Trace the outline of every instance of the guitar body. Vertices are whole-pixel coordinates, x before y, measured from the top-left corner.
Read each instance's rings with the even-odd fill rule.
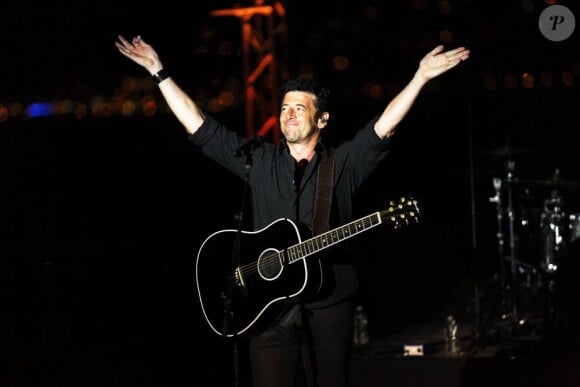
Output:
[[[265,329],[268,324],[272,324],[290,306],[302,299],[313,297],[320,289],[322,282],[322,267],[320,261],[315,255],[289,264],[285,252],[288,247],[298,244],[311,234],[308,227],[282,217],[261,230],[255,232],[230,230],[223,230],[210,235],[203,243],[198,253],[196,264],[196,277],[199,296],[204,315],[212,330],[220,335],[229,337]],[[239,265],[232,266],[233,249],[239,237]]]

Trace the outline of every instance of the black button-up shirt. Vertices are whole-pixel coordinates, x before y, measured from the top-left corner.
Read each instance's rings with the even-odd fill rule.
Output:
[[[253,160],[251,169],[247,177],[252,199],[252,217],[255,231],[268,227],[276,219],[285,218],[311,226],[315,201],[317,170],[319,162],[327,153],[327,149],[320,142],[315,155],[305,167],[298,187],[295,186],[296,161],[290,154],[283,139],[280,144],[265,142],[253,151]],[[356,191],[384,158],[388,152],[390,140],[380,140],[374,131],[375,117],[356,133],[353,138],[338,145],[334,150],[335,158],[333,180],[333,212],[331,216],[331,227],[338,227],[352,221],[353,201]],[[230,130],[211,116],[208,115],[199,130],[188,138],[201,149],[202,153],[242,179],[246,179],[246,156],[235,156],[235,151],[248,140],[237,132]],[[352,293],[359,284],[349,257],[344,257],[344,249],[340,248],[342,257],[334,259],[334,253],[328,253],[334,279],[327,278],[327,284],[333,288],[325,293],[328,298],[311,305],[320,306],[336,302]]]

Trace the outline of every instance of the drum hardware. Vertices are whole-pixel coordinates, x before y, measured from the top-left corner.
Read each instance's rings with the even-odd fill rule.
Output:
[[[499,281],[500,289],[504,290],[505,284],[505,271],[504,264],[502,261],[505,257],[504,246],[503,221],[503,204],[501,198],[502,183],[502,179],[494,177],[493,180],[493,186],[495,191],[495,195],[489,199],[489,201],[496,204],[496,209],[497,229],[496,236],[499,248],[498,255],[500,259],[499,266]]]
[[[499,281],[502,313],[500,318],[514,327],[538,323],[542,324],[545,311],[551,308],[550,301],[556,285],[556,273],[565,254],[568,241],[574,233],[576,239],[580,238],[580,222],[577,215],[567,217],[565,210],[565,204],[559,188],[580,188],[580,184],[562,180],[558,169],[550,180],[521,180],[514,175],[515,165],[514,160],[505,160],[505,178],[493,177],[494,196],[489,198],[490,202],[495,204],[497,219],[497,240],[500,260],[499,271]],[[538,203],[532,193],[537,193],[531,188],[551,188],[548,198]]]
[[[568,240],[570,244],[571,244],[580,239],[580,214],[578,213],[574,213],[569,215],[568,226],[569,224],[569,233]]]
[[[497,233],[496,233],[499,250],[499,281],[501,302],[505,310],[501,311],[502,320],[509,316],[513,323],[517,324],[519,319],[517,304],[510,295],[518,288],[517,280],[518,274],[518,260],[516,254],[515,216],[514,212],[512,190],[513,173],[515,168],[515,162],[511,160],[506,160],[504,164],[506,171],[506,175],[505,179],[497,178],[492,179],[495,192],[495,195],[488,200],[496,204],[497,220]],[[504,228],[504,212],[507,214],[508,234],[508,252],[505,251]],[[502,198],[502,194],[504,187],[507,194],[506,210],[504,211],[504,203]],[[506,267],[506,262],[509,264],[510,270],[509,282]]]
[[[562,198],[557,190],[552,190],[550,199],[545,199],[541,219],[541,230],[543,231],[544,245],[543,253],[544,255],[541,265],[544,270],[549,273],[555,273],[558,269],[558,265],[562,255],[565,251],[565,240],[564,236],[565,228],[564,229],[565,214],[563,210],[564,202]]]
[[[515,278],[517,273],[517,258],[516,243],[515,218],[512,183],[514,179],[515,162],[512,160],[507,160],[505,164],[506,170],[507,204],[509,247],[509,257],[512,276]]]

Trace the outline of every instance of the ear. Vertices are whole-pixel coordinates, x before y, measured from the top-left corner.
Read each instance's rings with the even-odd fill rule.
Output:
[[[319,129],[323,129],[327,125],[330,115],[330,113],[328,112],[323,112],[318,119],[318,127]]]

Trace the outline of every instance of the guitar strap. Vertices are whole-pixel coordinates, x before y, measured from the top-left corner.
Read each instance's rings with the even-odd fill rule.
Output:
[[[331,147],[329,147],[325,156],[321,161],[318,168],[317,184],[315,198],[313,221],[312,222],[313,235],[318,235],[329,230],[331,205],[332,205],[332,192],[334,165],[334,152]]]
[[[329,230],[330,224],[330,215],[332,200],[333,172],[334,172],[334,153],[331,147],[328,147],[326,153],[323,157],[318,167],[317,183],[315,197],[314,212],[312,224],[313,235],[318,235]],[[301,351],[306,381],[308,386],[314,386],[314,365],[312,357],[312,341],[310,336],[310,332],[299,329],[298,332],[300,339],[303,343]],[[301,309],[302,323],[304,327],[308,326],[307,314],[304,310],[304,304],[300,304]]]

